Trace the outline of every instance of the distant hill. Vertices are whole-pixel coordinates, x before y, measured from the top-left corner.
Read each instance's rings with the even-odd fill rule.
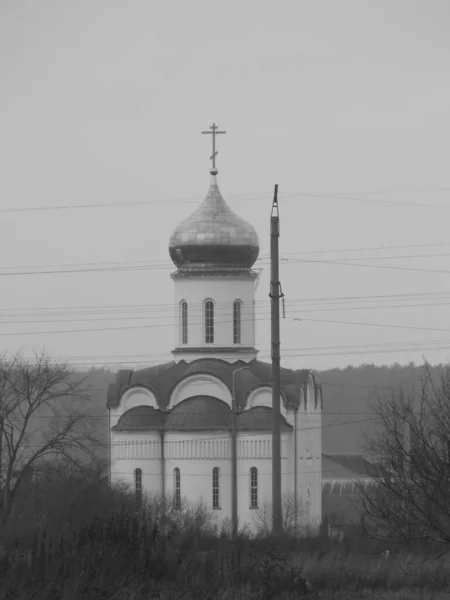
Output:
[[[396,364],[389,366],[365,365],[340,369],[331,369],[315,372],[317,380],[323,387],[324,404],[323,419],[323,453],[353,453],[362,451],[362,430],[370,431],[374,424],[371,404],[378,395],[388,395],[395,389],[403,388],[406,392],[419,391],[421,378],[423,374],[423,367],[412,364],[404,366]],[[107,411],[105,406],[107,385],[115,381],[115,373],[106,369],[91,368],[88,372],[80,373],[86,380],[92,391],[92,406],[98,410],[98,433],[107,441]],[[433,367],[433,372],[437,377],[445,369],[445,365]],[[101,448],[101,456],[105,456],[106,451]]]
[[[362,365],[357,367],[348,367],[344,369],[331,369],[315,372],[317,380],[322,385],[324,398],[322,448],[324,453],[334,453],[361,452],[363,445],[362,431],[373,431],[374,424],[372,406],[377,396],[389,396],[394,390],[402,388],[407,393],[412,392],[416,394],[420,393],[420,384],[424,371],[422,366],[411,364],[405,366],[396,364],[389,366]],[[444,364],[432,368],[433,376],[437,379],[445,368]]]

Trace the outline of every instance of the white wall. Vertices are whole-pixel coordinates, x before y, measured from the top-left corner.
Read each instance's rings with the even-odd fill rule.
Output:
[[[219,347],[228,347],[232,353],[233,347],[255,347],[254,282],[254,275],[236,275],[214,277],[210,276],[200,277],[174,277],[174,285],[175,321],[177,325],[175,334],[174,347],[178,348]],[[205,344],[203,305],[206,299],[214,300],[214,317],[215,325],[214,344]],[[241,344],[233,345],[233,303],[236,299],[241,301]],[[180,304],[184,299],[188,304],[188,344],[182,346],[181,339],[181,317]],[[186,360],[194,359],[188,354],[182,357]],[[181,356],[177,354],[174,359],[181,360]],[[242,356],[238,354],[234,361]]]
[[[272,434],[268,433],[257,435],[253,433],[240,433],[237,440],[238,446],[237,486],[238,494],[238,525],[241,529],[245,522],[252,531],[256,530],[255,520],[257,523],[264,512],[268,513],[267,518],[270,522],[272,499]],[[258,469],[258,510],[250,508],[250,470],[254,466]],[[289,433],[282,433],[281,442],[282,472],[287,472],[289,463],[288,455],[289,451]],[[293,492],[288,481],[283,475],[282,480],[282,494]]]
[[[174,482],[173,469],[180,468],[181,492],[181,497],[194,507],[201,500],[219,521],[226,517],[231,518],[231,441],[229,432],[219,432],[183,433],[179,432],[167,433],[165,438],[166,468],[166,491],[169,495],[174,493]],[[212,509],[212,472],[215,467],[220,468],[219,481],[219,487],[220,509]]]
[[[123,481],[130,485],[134,491],[134,472],[138,467],[142,472],[142,489],[150,493],[160,494],[162,490],[162,485],[161,468],[162,464],[161,455],[161,438],[159,432],[137,432],[133,433],[111,432],[111,482]]]

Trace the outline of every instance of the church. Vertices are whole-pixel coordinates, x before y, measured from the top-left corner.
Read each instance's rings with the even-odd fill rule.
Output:
[[[213,146],[211,179],[207,195],[195,212],[175,228],[169,242],[169,253],[175,268],[173,273],[175,341],[171,361],[137,370],[120,370],[107,392],[110,484],[121,481],[130,485],[137,495],[163,495],[172,502],[175,509],[188,505],[195,507],[200,501],[217,517],[217,523],[226,522],[255,531],[263,513],[271,515],[272,489],[272,364],[258,360],[255,344],[255,295],[259,273],[253,268],[259,253],[259,237],[253,226],[234,213],[221,195],[217,178],[215,138],[217,127],[212,125]],[[281,369],[281,434],[282,500],[285,523],[299,533],[317,528],[321,521],[321,419],[323,404],[321,389],[310,369]]]

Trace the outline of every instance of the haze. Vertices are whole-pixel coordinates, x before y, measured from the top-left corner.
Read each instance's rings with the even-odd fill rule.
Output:
[[[218,139],[219,186],[229,206],[256,226],[261,240],[261,257],[269,256],[269,220],[274,184],[279,184],[281,227],[281,285],[286,298],[286,318],[280,325],[284,366],[322,368],[364,363],[448,362],[450,354],[450,182],[448,161],[450,132],[450,5],[444,1],[291,1],[165,2],[102,0],[2,0],[0,4],[0,283],[1,352],[20,350],[27,354],[39,346],[76,364],[148,363],[168,361],[174,342],[168,239],[173,228],[202,202],[209,185],[210,140],[199,133],[215,122],[228,133]],[[258,344],[261,359],[270,358],[269,263],[265,260],[258,290]]]

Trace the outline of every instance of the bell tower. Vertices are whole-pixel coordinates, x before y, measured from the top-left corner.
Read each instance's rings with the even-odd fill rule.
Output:
[[[217,181],[218,170],[216,166],[216,134],[225,134],[214,123],[209,130],[201,133],[212,134],[212,162],[210,186],[206,197],[197,210],[174,230],[169,243],[169,253],[177,269],[171,276],[175,285],[175,308],[176,338],[173,353],[175,361],[183,360],[190,361],[202,358],[220,358],[229,362],[254,360],[257,354],[255,347],[255,308],[254,295],[259,273],[252,268],[259,255],[259,241],[257,233],[252,225],[234,213],[222,197]]]

